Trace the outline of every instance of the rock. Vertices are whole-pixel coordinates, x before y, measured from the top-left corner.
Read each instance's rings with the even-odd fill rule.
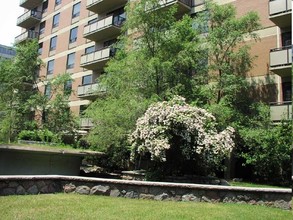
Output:
[[[10,182],[9,181],[8,187],[11,188],[15,188],[19,186],[19,183],[14,181]]]
[[[125,194],[126,199],[127,198],[138,198],[138,194],[136,192],[132,191],[128,192]]]
[[[38,188],[43,188],[45,185],[46,187],[46,185],[45,181],[41,180],[39,181],[37,181],[36,184]]]
[[[76,186],[71,183],[69,184],[67,184],[63,187],[64,193],[71,193],[75,191],[76,187]]]
[[[22,195],[26,194],[26,192],[23,186],[19,185],[16,190],[16,194],[18,195]]]
[[[15,195],[15,191],[16,193],[15,188],[4,188],[2,192],[2,195]]]
[[[165,200],[169,198],[169,195],[166,193],[162,193],[162,194],[155,196],[154,199],[160,201]]]
[[[36,185],[31,186],[28,190],[27,188],[27,191],[28,194],[33,194],[34,195],[39,193],[39,191]]]
[[[90,192],[90,188],[87,186],[78,186],[75,190],[76,193],[79,194],[88,195]]]
[[[275,201],[273,206],[279,208],[287,210],[291,209],[290,202],[287,202],[283,200],[278,200],[276,201]]]
[[[228,183],[229,182],[224,179],[221,179],[220,181],[220,185],[226,186],[230,186],[230,184]]]
[[[182,201],[186,202],[187,201],[194,201],[199,199],[200,201],[200,199],[195,196],[192,194],[187,194],[182,196]]]
[[[22,186],[27,190],[34,185],[34,181],[28,181],[30,180],[26,181],[23,181]]]
[[[144,199],[153,200],[155,196],[151,194],[140,194],[139,197],[140,199]]]
[[[109,186],[105,186],[100,185],[96,186],[95,186],[91,189],[90,194],[93,195],[109,195],[110,191],[110,187]]]
[[[203,195],[201,201],[207,202],[211,202],[211,200],[204,196]]]
[[[113,190],[110,191],[110,196],[115,197],[119,197],[121,194],[119,190],[117,189]]]

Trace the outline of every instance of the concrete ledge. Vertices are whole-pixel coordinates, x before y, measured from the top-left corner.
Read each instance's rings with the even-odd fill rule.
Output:
[[[29,175],[21,176],[0,176],[0,195],[30,194],[49,193],[74,193],[92,195],[101,195],[119,197],[147,199],[181,201],[206,202],[211,202],[215,203],[219,202],[230,203],[243,203],[255,205],[261,205],[286,209],[291,209],[292,189],[263,188],[241,187],[237,187],[214,185],[188,184],[180,183],[155,182],[141,181],[135,181],[112,179],[96,178],[92,178],[76,176],[50,175]]]

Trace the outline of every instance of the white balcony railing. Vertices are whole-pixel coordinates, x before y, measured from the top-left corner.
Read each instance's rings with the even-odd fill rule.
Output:
[[[97,83],[93,83],[95,84],[82,85],[78,86],[77,94],[79,97],[86,96],[90,96],[100,92],[105,92],[106,90],[106,89]]]
[[[270,107],[270,116],[272,121],[292,120],[292,103],[290,100],[289,102],[277,103],[272,103]]]
[[[98,62],[104,60],[108,59],[115,54],[116,50],[115,48],[108,47],[106,48],[102,49],[91,53],[82,55],[81,57],[81,61],[80,65],[83,66]]]
[[[94,125],[91,118],[81,118],[80,121],[80,127],[83,129],[89,129],[93,127]]]
[[[282,13],[288,12],[288,11],[292,10],[292,5],[291,0],[270,0],[269,3],[269,12],[270,16],[276,15]]]
[[[280,66],[291,65],[292,63],[292,46],[285,46],[285,47],[273,49],[270,52],[270,67],[276,67]]]
[[[30,31],[27,31],[21,34],[16,37],[15,38],[15,43],[19,43],[26,40],[30,39],[34,39],[38,38],[39,34],[39,33],[34,31],[28,30]]]
[[[41,20],[41,16],[42,16],[41,12],[33,10],[30,10],[26,12],[17,18],[17,25],[21,24],[23,22],[31,17],[32,17],[38,20]]]

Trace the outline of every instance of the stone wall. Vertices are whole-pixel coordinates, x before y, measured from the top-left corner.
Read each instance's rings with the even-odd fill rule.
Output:
[[[216,203],[220,202],[229,203],[239,203],[255,205],[261,205],[286,209],[291,209],[292,189],[261,188],[239,187],[212,185],[191,184],[158,182],[136,181],[130,181],[114,179],[90,178],[85,177],[63,176],[51,175],[49,176],[0,176],[0,196],[11,195],[39,194],[48,193],[74,193],[90,195],[99,195],[140,199],[166,200],[200,202],[211,202]]]

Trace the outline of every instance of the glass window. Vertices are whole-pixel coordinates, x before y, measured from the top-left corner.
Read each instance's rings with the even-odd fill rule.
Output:
[[[85,75],[87,76],[83,76],[82,79],[82,85],[85,85],[92,84],[92,75]]]
[[[74,5],[73,6],[72,14],[72,18],[78,17],[80,14],[80,2]]]
[[[45,87],[45,90],[44,93],[46,97],[47,95],[48,99],[51,95],[51,85],[49,84],[48,83]]]
[[[53,74],[54,66],[54,60],[50,60],[49,62],[48,60],[47,67],[47,75]]]
[[[70,80],[66,81],[66,83],[64,85],[64,94],[66,95],[70,95],[72,91],[72,80]]]
[[[57,40],[57,36],[53,37],[52,37],[50,41],[50,49],[49,50],[51,51],[56,50]]]
[[[67,67],[66,65],[67,69],[72,69],[74,67],[75,59],[75,53],[70,53],[72,54],[68,54],[67,59]]]
[[[62,1],[60,0],[55,0],[55,7],[61,4]]]
[[[48,8],[48,0],[47,0],[43,2],[42,9],[42,13],[46,13]]]
[[[40,28],[39,33],[40,35],[44,33],[45,31],[45,21],[44,21],[40,23]]]
[[[85,49],[85,54],[87,54],[91,53],[95,51],[95,46],[92,46]]]
[[[71,43],[76,42],[77,38],[77,33],[78,27],[76,27],[70,30],[70,34],[69,43]]]
[[[58,26],[59,24],[60,13],[59,13],[55,15],[54,15],[53,19],[53,23],[52,28],[54,28]]]
[[[43,43],[39,43],[38,54],[41,55],[42,53],[43,47]]]
[[[79,115],[82,116],[83,116],[85,111],[88,107],[88,105],[80,105]]]

